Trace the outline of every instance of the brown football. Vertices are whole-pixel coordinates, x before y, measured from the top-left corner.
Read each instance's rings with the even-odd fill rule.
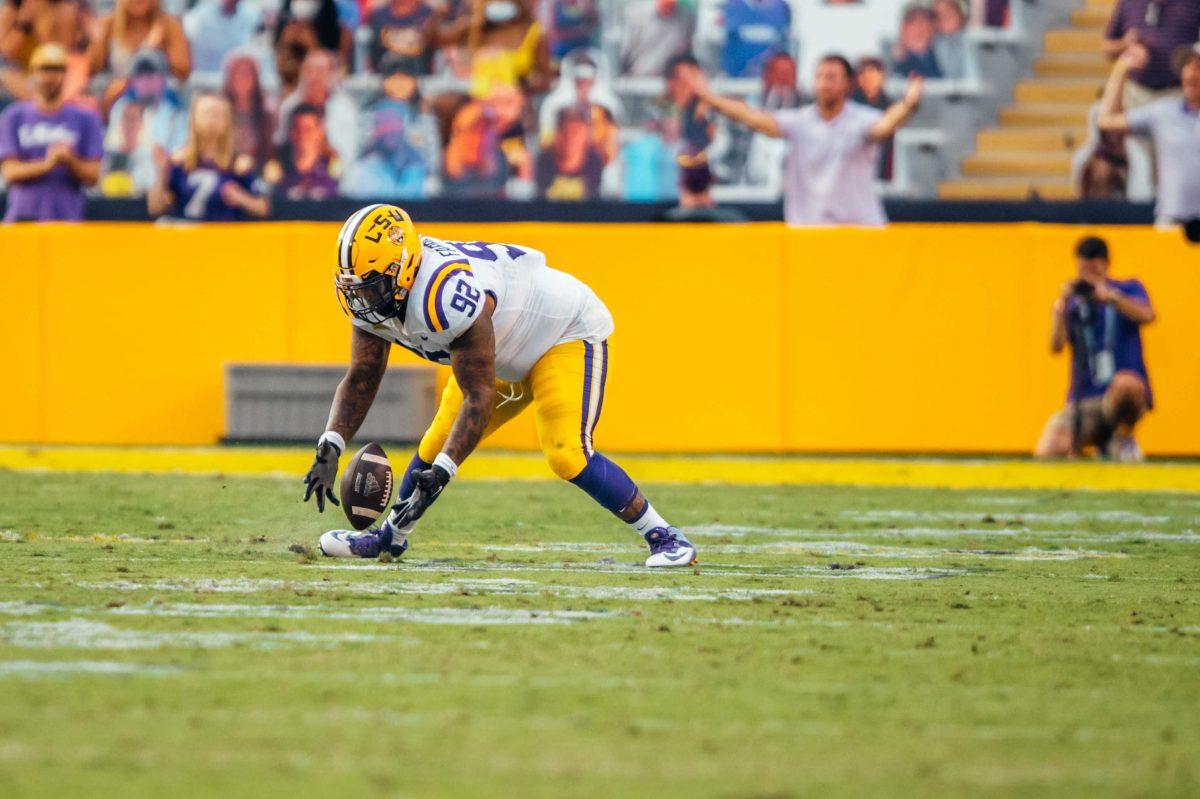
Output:
[[[347,464],[342,480],[340,494],[342,507],[355,530],[364,530],[374,523],[388,510],[393,484],[393,473],[383,448],[378,444],[372,442],[360,449]]]

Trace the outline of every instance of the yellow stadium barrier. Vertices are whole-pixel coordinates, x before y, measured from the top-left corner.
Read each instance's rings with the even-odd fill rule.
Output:
[[[1114,251],[1114,274],[1141,276],[1151,292],[1160,320],[1144,334],[1159,407],[1144,424],[1143,444],[1151,454],[1200,454],[1200,323],[1200,251],[1188,249],[1178,234],[1130,227],[1096,229],[1043,225],[896,225],[884,230],[792,230],[779,226],[520,224],[430,224],[422,231],[452,239],[518,242],[541,248],[553,264],[593,285],[618,322],[598,446],[612,450],[678,452],[1024,452],[1030,450],[1047,415],[1062,403],[1068,363],[1048,355],[1049,307],[1061,284],[1073,275],[1071,247],[1085,232],[1105,235]],[[0,441],[23,443],[209,444],[224,434],[222,367],[227,362],[339,363],[346,360],[349,327],[332,293],[331,268],[337,225],[310,223],[182,227],[99,224],[0,226],[0,357],[11,378],[0,396]],[[532,419],[519,419],[496,436],[491,446],[533,448]],[[413,358],[397,348],[397,363]]]

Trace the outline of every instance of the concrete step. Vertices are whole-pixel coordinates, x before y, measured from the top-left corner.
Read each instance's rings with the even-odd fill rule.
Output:
[[[1065,151],[1046,153],[1026,152],[1014,150],[968,156],[962,162],[962,173],[964,177],[1025,177],[1035,179],[1069,177],[1071,170],[1071,154]]]
[[[1040,77],[1092,77],[1102,80],[1106,78],[1111,70],[1111,62],[1098,50],[1094,53],[1075,53],[1046,55],[1035,59],[1033,67],[1034,75]]]
[[[993,178],[989,179],[960,180],[943,182],[939,187],[939,198],[949,200],[1013,200],[1020,201],[1037,198],[1048,200],[1072,200],[1076,198],[1075,190],[1069,180],[1061,179],[1042,180],[1023,178]]]
[[[1074,104],[1066,103],[1048,104],[1022,103],[1001,108],[999,112],[999,122],[1005,126],[1023,126],[1028,127],[1063,126],[1086,127],[1090,104]]]
[[[1095,28],[1103,30],[1111,18],[1112,8],[1086,7],[1073,10],[1070,17],[1072,25],[1083,28]]]
[[[1017,103],[1057,103],[1061,102],[1074,103],[1090,103],[1098,101],[1103,87],[1102,83],[1090,78],[1063,78],[1059,79],[1037,79],[1020,81],[1015,88],[1014,97]]]
[[[1041,126],[1037,127],[1004,127],[978,131],[976,138],[976,150],[979,155],[1000,151],[1050,152],[1062,152],[1073,153],[1086,137],[1086,130],[1082,127],[1060,126]]]
[[[1058,54],[1073,53],[1088,54],[1100,52],[1102,40],[1102,30],[1099,26],[1094,28],[1068,28],[1048,30],[1044,36],[1044,49],[1047,54]]]

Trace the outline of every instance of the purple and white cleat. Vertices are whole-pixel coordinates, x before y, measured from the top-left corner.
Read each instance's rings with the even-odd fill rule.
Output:
[[[697,562],[697,550],[676,527],[656,528],[643,536],[650,548],[650,555],[644,564],[651,568],[691,566]]]
[[[392,530],[390,518],[379,530],[360,532],[348,530],[335,530],[324,533],[319,540],[319,548],[324,555],[331,557],[363,558],[376,559],[385,551],[395,558],[401,557],[408,548],[408,533],[411,529],[396,533]]]

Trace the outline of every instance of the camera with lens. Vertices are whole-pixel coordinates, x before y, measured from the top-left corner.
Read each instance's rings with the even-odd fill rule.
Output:
[[[1185,222],[1183,226],[1185,238],[1192,244],[1200,244],[1200,219],[1193,219]]]
[[[1091,299],[1095,293],[1095,286],[1092,282],[1082,279],[1078,279],[1072,285],[1072,295],[1084,299]]]

